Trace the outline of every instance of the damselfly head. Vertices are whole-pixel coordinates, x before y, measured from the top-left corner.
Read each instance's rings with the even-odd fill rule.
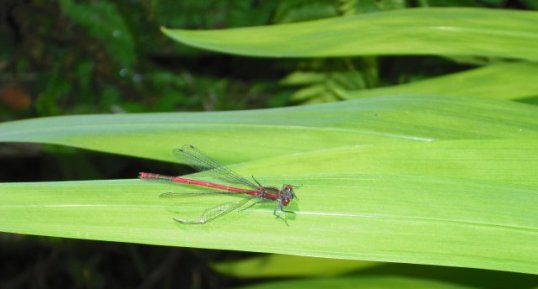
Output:
[[[281,191],[280,190],[279,198],[282,205],[287,206],[296,196],[294,192],[293,187],[290,185],[284,185]]]

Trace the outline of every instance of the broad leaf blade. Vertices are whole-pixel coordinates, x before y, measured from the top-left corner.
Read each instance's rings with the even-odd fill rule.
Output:
[[[508,138],[514,137],[538,138],[538,109],[534,106],[503,101],[464,97],[399,96],[362,99],[327,104],[288,108],[245,111],[201,113],[168,113],[113,115],[85,115],[44,118],[0,124],[0,142],[33,142],[57,144],[113,153],[171,161],[175,160],[171,151],[185,144],[194,144],[208,154],[224,162],[235,162],[348,145],[383,143],[393,141],[427,141],[450,139]]]
[[[343,92],[342,95],[347,98],[374,97],[387,96],[410,95],[449,96],[483,97],[490,98],[511,100],[538,96],[538,64],[532,63],[519,62],[517,63],[502,63],[453,74],[415,82],[393,86],[365,90],[349,91]]]
[[[524,59],[538,61],[538,12],[463,8],[427,8],[425,9],[408,9],[335,18],[290,24],[221,30],[196,31],[162,28],[164,33],[175,40],[192,46],[220,52],[252,56],[275,57],[332,57],[370,55],[415,55],[422,54],[445,55],[470,55]]]
[[[444,141],[429,143],[398,142],[310,152],[262,160],[233,168],[243,175],[255,175],[263,184],[278,185],[285,183],[298,184],[297,193],[300,199],[289,206],[297,215],[290,215],[289,227],[272,216],[273,204],[265,204],[240,212],[235,212],[205,225],[180,225],[171,220],[175,216],[186,218],[196,217],[205,209],[220,202],[233,200],[234,196],[171,201],[157,197],[161,192],[193,190],[185,187],[136,180],[21,184],[0,184],[0,231],[140,243],[240,250],[323,257],[471,267],[538,274],[538,221],[536,214],[538,207],[538,141],[530,139],[501,139],[496,140]]]

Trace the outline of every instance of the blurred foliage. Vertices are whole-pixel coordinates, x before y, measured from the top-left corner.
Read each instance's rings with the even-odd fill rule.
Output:
[[[223,27],[266,24],[275,5],[254,1],[132,1],[119,2],[63,0],[59,1],[6,1],[2,3],[3,23],[0,34],[6,40],[0,48],[0,55],[5,56],[1,66],[2,121],[24,117],[82,113],[193,110],[241,109],[250,106],[265,106],[269,88],[257,79],[249,79],[251,67],[244,61],[237,61],[179,46],[161,35],[159,29],[161,25],[208,29]],[[244,71],[231,72],[236,64]],[[265,83],[276,82],[276,78]]]
[[[384,72],[380,80],[379,60],[374,58],[358,59],[331,59],[267,61],[212,53],[176,44],[160,33],[159,26],[196,29],[213,29],[295,22],[322,18],[424,6],[475,6],[482,7],[536,9],[535,1],[479,0],[437,1],[421,0],[342,0],[232,1],[187,1],[165,0],[111,1],[41,0],[7,0],[1,2],[0,50],[0,112],[3,120],[40,116],[84,113],[198,110],[224,110],[286,105],[292,103],[333,101],[338,99],[338,89],[365,89],[395,82],[394,76]],[[424,64],[417,63],[416,69],[397,75],[403,80],[420,78]],[[448,61],[435,62],[431,64],[451,71],[458,67]],[[384,69],[389,71],[393,61],[384,62]]]
[[[330,102],[340,99],[340,91],[345,90],[359,90],[377,86],[378,82],[377,58],[369,58],[351,59],[347,58],[307,60],[302,63],[298,66],[298,70],[290,74],[281,81],[281,85],[303,86],[291,95],[292,101],[313,103],[320,102]]]

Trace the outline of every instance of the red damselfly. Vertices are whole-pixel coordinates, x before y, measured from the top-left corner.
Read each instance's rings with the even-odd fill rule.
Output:
[[[238,201],[224,203],[205,210],[197,219],[190,220],[174,218],[175,221],[184,224],[203,224],[213,220],[239,208],[246,209],[258,203],[274,201],[276,204],[272,214],[281,219],[287,224],[286,213],[295,213],[284,209],[296,196],[292,185],[283,185],[282,190],[272,186],[264,186],[253,177],[251,181],[237,174],[210,157],[206,155],[191,145],[186,145],[181,148],[173,151],[174,155],[185,163],[197,170],[202,171],[206,171],[216,177],[226,182],[235,185],[228,185],[193,179],[176,176],[170,176],[145,172],[141,172],[139,177],[143,180],[159,180],[169,182],[215,189],[222,192],[245,194],[245,197]],[[161,197],[181,197],[182,193],[175,193],[169,192],[161,194]],[[243,208],[249,201],[253,201],[252,205]],[[284,214],[284,218],[279,214]]]

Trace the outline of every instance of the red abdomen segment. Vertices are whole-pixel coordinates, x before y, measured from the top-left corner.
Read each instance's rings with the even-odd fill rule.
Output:
[[[259,195],[258,191],[256,190],[243,189],[219,184],[205,181],[169,176],[151,173],[142,172],[139,174],[140,179],[151,180],[160,180],[172,182],[192,185],[211,188],[226,191],[238,193],[246,193],[250,195],[257,196]]]

